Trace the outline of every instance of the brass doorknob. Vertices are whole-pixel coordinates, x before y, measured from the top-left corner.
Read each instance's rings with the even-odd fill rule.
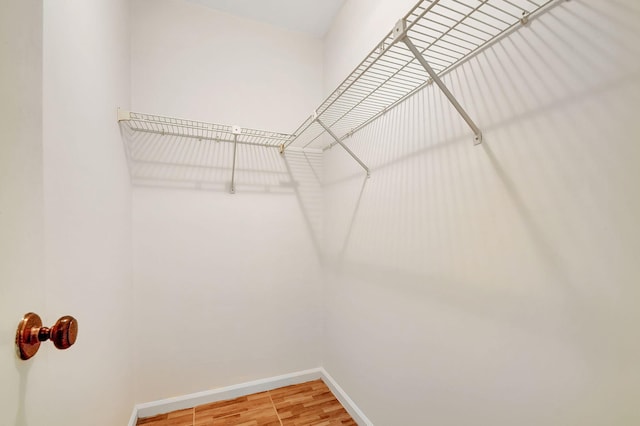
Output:
[[[78,323],[76,319],[71,316],[63,316],[50,328],[42,326],[41,318],[36,313],[27,313],[20,322],[16,334],[16,343],[19,357],[24,360],[28,360],[36,354],[40,346],[40,343],[47,340],[51,340],[58,349],[66,349],[73,345],[77,339],[78,327]]]
[[[68,348],[74,344],[77,338],[78,326],[77,320],[71,316],[63,316],[57,321],[51,329],[49,335],[50,340],[52,340],[56,348],[63,350]]]

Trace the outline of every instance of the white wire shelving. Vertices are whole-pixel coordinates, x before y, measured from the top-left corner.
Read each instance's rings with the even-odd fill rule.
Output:
[[[130,130],[137,132],[149,133],[161,135],[196,138],[194,139],[234,143],[280,149],[282,145],[291,140],[293,135],[254,129],[244,128],[239,126],[225,125],[142,113],[118,110],[118,121],[126,123]]]
[[[292,134],[286,134],[142,113],[118,110],[118,122],[125,124],[129,132],[180,138],[181,148],[157,148],[158,144],[131,143],[127,151],[131,164],[157,164],[185,165],[188,158],[194,167],[210,167],[196,158],[198,150],[202,150],[199,144],[183,142],[184,140],[225,142],[233,144],[229,154],[231,183],[231,193],[235,191],[236,158],[238,144],[269,148],[278,148],[282,154],[287,148],[325,150],[339,143],[369,175],[369,168],[345,145],[345,140],[414,94],[433,83],[441,90],[473,132],[475,145],[482,142],[482,131],[441,80],[442,76],[509,32],[519,25],[527,25],[531,18],[552,3],[567,0],[420,0],[386,35],[355,69]],[[169,160],[161,158],[165,152],[174,152]]]
[[[555,0],[421,0],[409,11],[356,68],[293,133],[291,140],[285,143],[285,147],[317,148],[325,150],[337,144],[342,145],[369,174],[367,167],[344,145],[343,141],[427,85],[435,82],[473,131],[476,145],[482,141],[481,131],[439,78],[518,25],[526,25],[531,17]]]
[[[130,134],[147,134],[156,136],[150,140],[133,137],[125,138],[130,170],[133,179],[149,178],[148,170],[160,167],[182,167],[196,169],[221,168],[220,158],[210,158],[211,144],[221,142],[232,144],[230,150],[215,149],[218,156],[230,157],[228,168],[230,172],[230,192],[235,193],[235,185],[237,158],[237,146],[242,145],[266,148],[276,148],[282,152],[285,143],[291,140],[292,135],[280,133],[191,120],[136,112],[125,111],[118,109],[118,122],[124,126]],[[163,137],[172,137],[170,141],[157,139]],[[203,143],[209,143],[209,147],[202,147]]]

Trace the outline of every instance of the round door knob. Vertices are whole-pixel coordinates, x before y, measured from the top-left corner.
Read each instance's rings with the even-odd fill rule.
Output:
[[[53,342],[56,348],[61,349],[66,349],[73,345],[77,339],[78,327],[77,320],[71,316],[62,316],[50,330],[50,338]]]
[[[19,357],[24,360],[28,360],[36,354],[40,346],[40,343],[50,339],[58,349],[66,349],[73,345],[77,339],[78,329],[78,323],[76,319],[71,316],[63,316],[50,328],[42,326],[42,322],[39,316],[34,313],[27,313],[20,322],[16,334],[16,344]]]

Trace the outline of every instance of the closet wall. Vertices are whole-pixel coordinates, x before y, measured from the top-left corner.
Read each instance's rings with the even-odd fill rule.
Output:
[[[46,380],[47,366],[41,357],[38,363],[23,363],[16,358],[15,335],[18,322],[26,312],[44,310],[43,208],[42,155],[42,3],[38,0],[28,0],[19,2],[0,2],[0,57],[2,61],[0,76],[0,91],[3,101],[0,105],[0,196],[0,383],[0,425],[45,424],[47,395]]]
[[[135,360],[137,376],[136,402],[146,402],[320,366],[321,322],[321,279],[319,258],[322,206],[322,154],[293,152],[281,157],[277,149],[239,146],[235,195],[229,193],[233,145],[206,141],[188,143],[176,138],[172,158],[195,162],[208,158],[211,168],[183,168],[169,164],[152,169],[156,178],[147,189],[140,185],[133,190],[133,250],[135,297]],[[304,115],[311,112],[321,96],[322,66],[322,41],[209,9],[195,3],[169,0],[134,0],[132,4],[132,110],[289,133]],[[163,146],[163,136],[147,136],[146,146]]]
[[[58,351],[48,343],[32,362],[38,365],[45,353],[49,360],[46,381],[49,385],[44,422],[35,424],[102,425],[122,425],[130,417],[133,398],[132,345],[130,327],[132,305],[131,256],[131,191],[127,176],[127,168],[118,127],[115,123],[117,105],[128,107],[130,95],[129,0],[100,0],[88,1],[67,0],[44,3],[43,60],[43,140],[45,295],[46,310],[41,313],[48,326],[65,313],[73,315],[80,321],[78,342],[67,351]]]
[[[640,213],[640,127],[635,113],[640,100],[639,7],[629,0],[612,2],[560,1],[548,12],[447,75],[444,80],[484,132],[484,144],[473,147],[471,132],[434,85],[426,89],[346,142],[371,168],[372,176],[367,181],[358,165],[338,147],[325,153],[325,247],[331,260],[326,287],[326,334],[322,364],[375,424],[502,425],[636,425],[640,419],[635,402],[640,395],[640,340],[635,326],[640,319],[637,303],[639,291]],[[408,2],[350,0],[325,41],[325,89],[332,89],[410,6]]]
[[[0,290],[2,325],[0,329],[0,425],[84,425],[108,426],[125,424],[130,415],[133,401],[130,334],[128,330],[131,308],[131,209],[125,157],[120,144],[113,105],[127,105],[129,97],[128,1],[42,1],[28,0],[21,2],[2,2],[0,16],[0,55],[3,59],[0,88],[3,97],[0,154],[1,277]],[[79,322],[79,339],[70,350],[59,351],[50,343],[43,343],[37,355],[29,361],[21,361],[16,356],[14,340],[16,327],[22,315],[31,311],[38,313],[49,327],[61,316],[71,313]]]

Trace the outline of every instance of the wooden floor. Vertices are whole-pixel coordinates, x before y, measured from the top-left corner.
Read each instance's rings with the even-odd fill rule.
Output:
[[[265,392],[249,395],[231,400],[212,403],[170,413],[137,420],[137,425],[152,426],[312,426],[357,425],[321,379],[309,382],[285,387]]]

